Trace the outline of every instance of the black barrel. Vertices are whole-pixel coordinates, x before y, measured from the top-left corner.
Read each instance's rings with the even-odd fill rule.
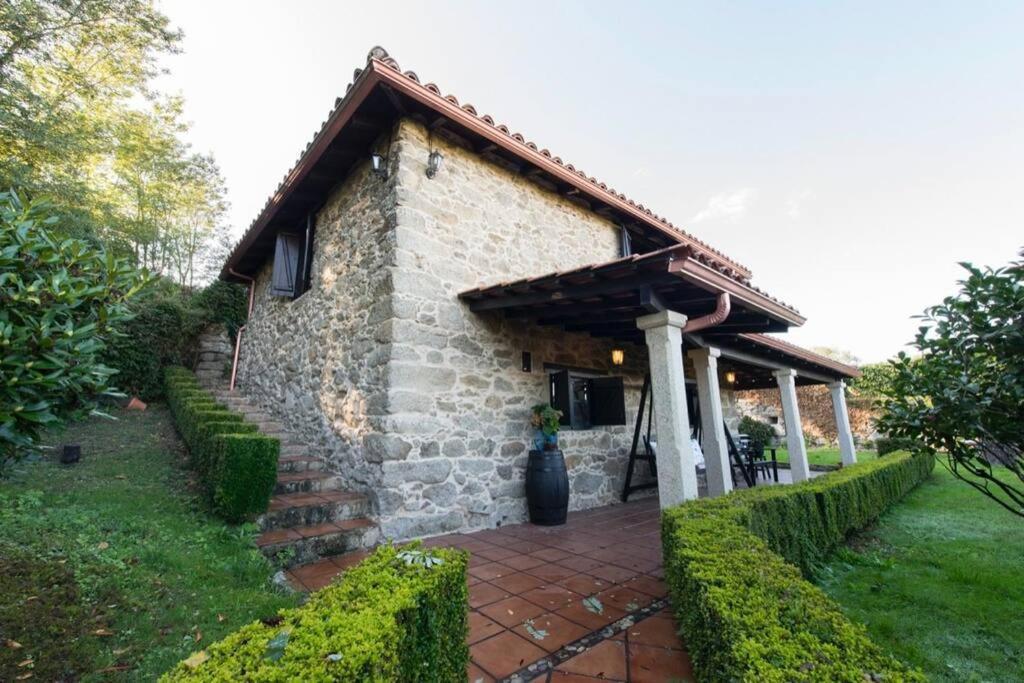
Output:
[[[566,523],[569,494],[569,485],[564,456],[560,450],[530,450],[526,473],[526,492],[530,523],[547,526],[560,525]]]

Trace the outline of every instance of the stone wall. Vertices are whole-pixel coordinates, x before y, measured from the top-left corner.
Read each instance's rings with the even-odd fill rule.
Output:
[[[346,486],[372,494],[380,485],[380,468],[363,455],[363,445],[377,442],[387,406],[387,367],[391,350],[390,310],[395,249],[393,184],[370,173],[367,164],[358,168],[333,192],[317,215],[310,289],[296,300],[269,295],[273,258],[269,259],[257,276],[254,309],[244,332],[238,379],[239,388],[269,412],[279,417],[288,430],[344,477]]]
[[[809,446],[837,445],[837,432],[830,392],[826,385],[797,386],[797,396],[803,429]],[[777,388],[735,392],[735,414],[737,424],[740,417],[747,415],[773,426],[780,437],[785,436],[785,422],[783,418],[780,392]],[[873,438],[876,412],[870,402],[847,396],[847,404],[852,433],[856,442],[866,442]]]
[[[646,358],[644,347],[628,346],[626,368],[610,371],[611,342],[502,318],[501,314],[476,315],[457,299],[457,293],[474,287],[617,258],[618,230],[613,224],[515,174],[434,137],[418,124],[404,121],[393,144],[397,176],[393,318],[386,323],[394,340],[388,387],[389,416],[385,418],[386,445],[375,454],[383,459],[383,487],[378,496],[384,535],[404,537],[520,521],[525,517],[524,476],[530,438],[529,407],[550,397],[544,364],[559,364],[625,375],[627,397],[627,425],[573,432],[562,430],[561,441],[569,469],[572,510],[614,502],[621,490]],[[444,166],[433,180],[425,176],[426,159],[432,147],[444,154]],[[532,352],[534,372],[521,371],[521,352]]]

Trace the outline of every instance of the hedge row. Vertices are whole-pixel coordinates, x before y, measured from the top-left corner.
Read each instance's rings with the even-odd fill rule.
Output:
[[[209,494],[215,510],[229,521],[243,521],[266,511],[277,477],[277,464],[280,447],[279,440],[259,435],[257,425],[244,422],[243,417],[220,404],[200,386],[194,375],[184,368],[172,367],[165,371],[166,395],[178,429],[188,447],[192,464]]]
[[[345,573],[340,581],[312,595],[304,606],[280,612],[279,619],[254,622],[181,663],[161,679],[166,683],[174,681],[437,681],[445,683],[464,682],[468,662],[466,552],[448,549],[417,550],[415,545],[402,549],[386,545]]]
[[[724,497],[689,502],[662,514],[662,526],[665,572],[675,610],[700,681],[923,681],[925,677],[891,657],[870,641],[864,628],[845,619],[838,605],[802,576],[801,568],[806,575],[855,529],[863,528],[930,474],[934,464],[931,458],[904,454],[856,465],[797,485],[744,490]]]

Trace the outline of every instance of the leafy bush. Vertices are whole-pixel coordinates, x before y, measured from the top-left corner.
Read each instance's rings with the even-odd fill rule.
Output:
[[[130,316],[126,303],[144,284],[148,275],[131,267],[127,262],[76,239],[56,240],[49,232],[61,220],[44,201],[27,203],[14,192],[0,192],[0,379],[0,467],[21,455],[38,441],[43,428],[95,412],[100,397],[114,394],[111,378],[115,371],[102,363],[101,356],[115,328]]]
[[[223,324],[233,338],[246,316],[246,293],[244,287],[218,280],[192,296],[186,289],[167,279],[160,279],[145,289],[130,306],[135,316],[123,328],[105,355],[106,361],[118,371],[117,382],[122,389],[145,400],[155,400],[163,397],[163,371],[166,367],[179,365],[192,366],[195,359],[198,335],[211,324]]]
[[[903,450],[911,450],[912,441],[907,439],[884,437],[875,440],[875,447],[879,457],[895,452]]]
[[[914,451],[938,456],[954,476],[961,479],[1009,511],[1024,518],[1024,328],[1024,252],[1021,259],[1002,269],[979,268],[967,263],[960,264],[969,275],[959,282],[960,291],[925,311],[913,345],[920,353],[913,358],[903,351],[891,364],[892,378],[884,390],[883,412],[877,427],[889,436],[906,439]],[[1014,477],[999,476],[1004,472],[1012,473]]]
[[[739,432],[747,435],[755,446],[765,447],[770,445],[775,437],[775,433],[771,426],[765,423],[748,416],[744,416],[739,423]]]
[[[723,497],[689,502],[662,514],[662,531],[666,578],[698,679],[704,681],[923,681],[925,677],[886,654],[869,640],[864,628],[845,619],[839,606],[800,575],[807,574],[852,531],[868,524],[929,474],[935,462],[931,457],[904,454],[856,465],[794,486],[752,488]]]
[[[464,681],[468,662],[466,552],[448,549],[417,550],[414,545],[401,549],[386,545],[358,565],[344,573],[340,581],[312,595],[304,606],[280,612],[280,619],[273,622],[255,622],[183,662],[163,678],[163,682],[256,680],[268,682],[302,680],[329,681],[436,681],[444,683]]]
[[[244,422],[243,417],[218,404],[211,395],[201,389],[193,374],[183,368],[166,369],[166,390],[169,405],[179,432],[189,449],[192,464],[209,495],[215,510],[228,521],[236,522],[251,518],[266,511],[276,480],[280,444],[278,440],[258,434],[256,425]]]

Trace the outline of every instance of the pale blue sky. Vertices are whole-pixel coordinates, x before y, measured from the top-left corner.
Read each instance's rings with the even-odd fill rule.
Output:
[[[402,65],[572,163],[660,213],[753,269],[756,284],[800,309],[810,321],[788,337],[797,344],[840,346],[871,362],[892,355],[912,336],[917,324],[908,317],[953,291],[959,259],[998,265],[1013,258],[1024,239],[1024,3],[644,3],[552,2],[474,3],[210,2],[182,0],[161,5],[185,34],[184,53],[167,61],[172,73],[162,84],[185,95],[195,148],[214,153],[228,179],[232,224],[239,235],[251,222],[375,44],[382,44]]]

